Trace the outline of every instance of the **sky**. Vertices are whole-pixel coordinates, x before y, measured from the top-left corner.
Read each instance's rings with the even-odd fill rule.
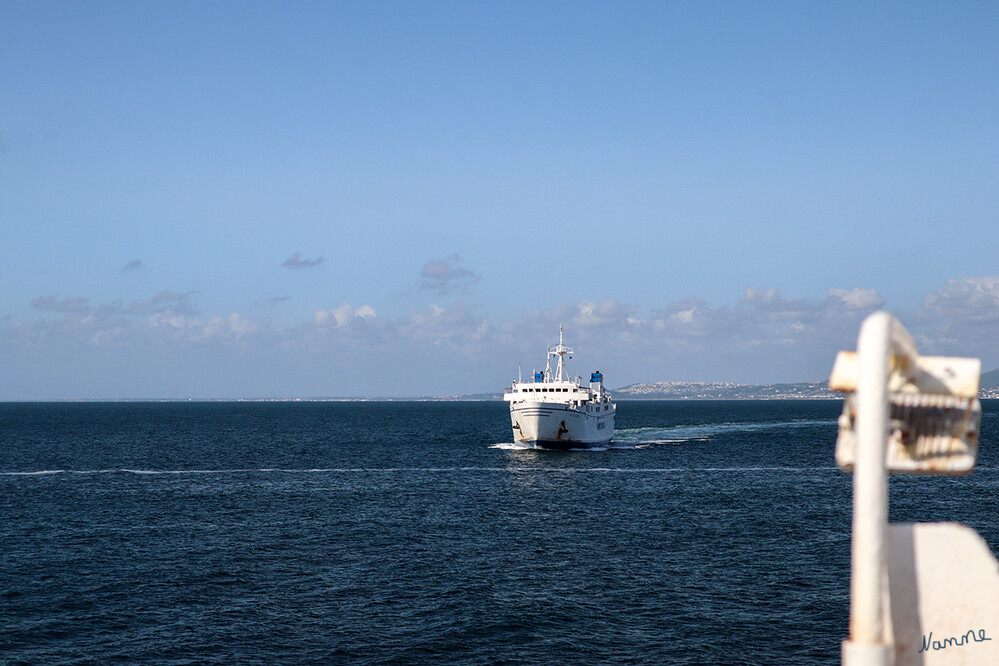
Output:
[[[894,312],[914,336],[921,353],[980,357],[986,370],[999,366],[999,4],[987,2],[0,2],[0,400],[407,396],[494,392],[541,366],[563,323],[574,375],[601,369],[610,388],[645,381],[793,382],[826,380],[838,349],[854,349],[862,318],[879,308]]]

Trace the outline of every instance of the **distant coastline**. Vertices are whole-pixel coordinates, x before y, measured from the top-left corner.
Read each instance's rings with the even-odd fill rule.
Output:
[[[842,397],[830,391],[823,382],[792,384],[762,385],[743,385],[724,383],[702,383],[661,382],[637,384],[609,390],[616,400],[729,400],[794,399],[832,399]],[[404,396],[350,396],[346,397],[320,396],[296,397],[230,397],[115,398],[66,398],[9,400],[0,402],[17,403],[184,403],[245,402],[249,403],[336,402],[447,402],[502,401],[502,392]]]
[[[841,399],[843,395],[829,389],[826,381],[765,384],[741,384],[726,382],[649,382],[632,384],[609,390],[617,401],[637,400],[796,400]],[[502,400],[502,392],[408,396],[297,397],[213,398],[113,398],[51,399],[0,401],[25,403],[34,402],[145,402],[149,403],[164,402],[429,402],[496,401]],[[979,395],[983,399],[999,399],[999,369],[982,374]]]
[[[613,393],[617,400],[637,399],[686,400],[775,400],[798,399],[831,399],[842,398],[841,394],[831,391],[825,381],[812,382],[788,383],[753,385],[724,382],[653,382],[632,384],[618,389]]]

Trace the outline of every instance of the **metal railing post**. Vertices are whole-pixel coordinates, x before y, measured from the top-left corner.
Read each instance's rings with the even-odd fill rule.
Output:
[[[891,664],[890,647],[885,639],[884,616],[882,594],[886,581],[885,539],[887,522],[887,473],[885,467],[885,454],[888,431],[888,378],[892,353],[893,319],[887,312],[878,312],[869,316],[862,325],[857,349],[860,360],[860,371],[856,394],[857,402],[856,424],[858,439],[853,484],[853,524],[850,627],[850,639],[843,643],[843,666],[887,666]]]
[[[927,523],[888,525],[888,473],[966,475],[975,465],[982,408],[978,398],[981,370],[980,359],[919,355],[914,341],[899,321],[886,312],[877,312],[863,320],[856,352],[839,352],[830,379],[830,388],[846,393],[837,437],[836,458],[839,468],[853,472],[853,513],[852,517],[850,635],[842,644],[842,665],[849,666],[914,666],[933,663],[959,663],[999,664],[999,643],[993,644],[984,627],[999,627],[999,577],[996,560],[976,532],[960,525]],[[936,654],[939,650],[966,646],[969,636],[982,645],[961,653]],[[932,639],[934,630],[944,639]]]

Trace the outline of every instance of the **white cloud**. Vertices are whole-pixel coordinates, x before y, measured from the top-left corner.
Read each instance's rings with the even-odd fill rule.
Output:
[[[831,297],[840,300],[844,306],[850,309],[876,309],[884,306],[885,302],[876,289],[855,288],[851,290],[839,289],[829,289],[828,292]]]
[[[964,323],[983,323],[999,321],[999,277],[982,277],[978,278],[951,279],[946,286],[925,298],[923,304],[924,310],[940,316],[957,320]]]
[[[92,308],[89,303],[89,299],[81,297],[74,297],[63,299],[59,299],[58,295],[49,295],[36,298],[31,301],[30,305],[33,309],[44,312],[69,313],[83,313],[90,312]]]
[[[919,344],[921,352],[944,355],[981,357],[985,371],[999,366],[999,347],[995,342],[999,337],[999,277],[973,277],[960,279],[952,279],[943,287],[925,298],[919,312],[911,313],[903,320],[910,329]]]
[[[146,322],[153,336],[164,336],[170,340],[187,344],[197,344],[211,341],[230,342],[238,340],[255,332],[260,328],[258,324],[238,313],[231,313],[225,316],[217,316],[204,320],[196,316],[184,315],[169,311],[152,314]]]
[[[440,295],[449,293],[459,288],[467,288],[479,281],[479,277],[469,270],[458,266],[461,261],[460,255],[454,254],[444,259],[436,259],[430,261],[421,268],[420,279],[420,290],[425,291],[432,291]]]
[[[235,340],[256,332],[261,326],[239,313],[202,319],[198,315],[198,311],[191,301],[194,292],[161,291],[146,301],[134,301],[126,307],[119,302],[91,305],[89,299],[81,297],[61,298],[54,296],[38,297],[31,302],[32,307],[41,312],[61,314],[61,318],[54,320],[39,320],[19,322],[5,331],[9,335],[15,335],[23,341],[43,341],[54,344],[67,341],[74,341],[97,346],[118,346],[156,344],[166,341],[198,343],[210,340]]]
[[[272,297],[258,301],[254,305],[258,307],[266,305],[269,306],[273,306],[285,302],[289,301],[293,298],[287,294],[283,296],[278,296]]]
[[[684,323],[692,323],[696,310],[695,308],[688,308],[690,309],[677,310],[673,311],[670,315],[671,318]],[[664,325],[662,322],[658,322],[658,330],[664,330]]]
[[[435,305],[423,310],[410,310],[406,318],[401,321],[397,330],[399,337],[412,343],[445,346],[465,354],[476,354],[480,349],[480,345],[491,334],[491,326],[484,318],[476,316],[466,304],[459,303],[447,308]]]
[[[148,300],[143,302],[133,301],[124,310],[125,314],[141,316],[164,312],[188,315],[197,315],[198,311],[190,300],[196,292],[192,291],[177,293],[167,290],[158,293]]]
[[[560,303],[548,309],[528,311],[513,320],[501,324],[504,334],[511,338],[526,334],[530,337],[550,337],[553,331],[557,333],[559,325],[564,324],[566,330],[571,330],[576,335],[587,335],[601,330],[605,331],[626,330],[642,322],[633,316],[637,309],[614,299],[609,299],[600,302],[582,301],[574,304]]]
[[[299,252],[295,252],[286,259],[280,266],[291,269],[299,269],[317,267],[323,264],[325,260],[322,256],[315,258],[311,258],[303,257]]]
[[[344,303],[337,308],[328,311],[322,310],[318,310],[314,312],[314,323],[319,326],[342,326],[346,325],[355,319],[366,319],[375,318],[377,315],[374,309],[369,305],[363,305],[355,309],[348,303]]]
[[[778,289],[748,289],[733,303],[715,306],[699,299],[686,299],[648,310],[614,299],[555,304],[504,320],[492,320],[468,304],[433,305],[391,317],[381,317],[372,305],[345,302],[329,310],[315,310],[308,320],[282,327],[242,313],[202,316],[193,303],[193,292],[161,291],[144,302],[92,304],[86,297],[43,296],[30,301],[36,318],[0,320],[0,347],[9,355],[25,350],[81,349],[132,350],[133,355],[207,349],[206,359],[225,350],[252,349],[255,358],[268,358],[277,353],[290,364],[306,368],[321,362],[336,377],[347,377],[345,368],[353,368],[363,376],[411,372],[413,385],[351,389],[350,394],[422,394],[416,383],[431,377],[458,390],[488,390],[514,372],[517,363],[543,362],[545,345],[556,342],[560,323],[565,325],[566,342],[576,348],[582,363],[596,362],[613,383],[669,379],[696,381],[721,380],[751,382],[815,380],[827,376],[836,350],[854,348],[861,321],[870,312],[886,304],[874,288],[833,289],[816,298],[785,298]],[[987,369],[999,364],[994,342],[999,336],[999,277],[953,280],[926,298],[920,311],[897,313],[918,341],[923,353],[981,356]],[[194,375],[205,370],[192,365],[184,370]]]

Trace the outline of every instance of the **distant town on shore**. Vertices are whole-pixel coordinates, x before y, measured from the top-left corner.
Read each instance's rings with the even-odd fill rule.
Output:
[[[629,400],[773,400],[800,399],[840,399],[843,395],[829,389],[827,381],[765,384],[756,385],[725,382],[681,382],[665,381],[632,384],[610,390],[615,399],[620,401]],[[999,369],[981,374],[979,398],[999,398]],[[479,400],[502,399],[502,393],[441,396],[437,399],[466,400]]]
[[[672,382],[657,382],[633,384],[619,388],[612,393],[617,400],[637,399],[745,400],[788,399],[835,399],[842,398],[842,394],[829,389],[827,380],[814,382],[783,383],[755,385],[728,383]],[[999,369],[981,375],[979,398],[999,398]]]

